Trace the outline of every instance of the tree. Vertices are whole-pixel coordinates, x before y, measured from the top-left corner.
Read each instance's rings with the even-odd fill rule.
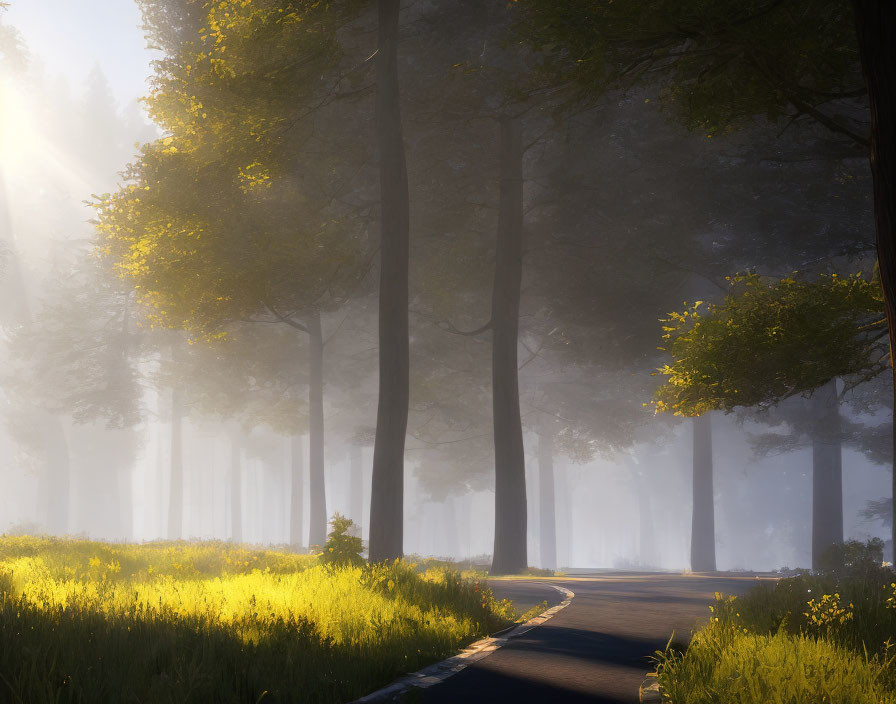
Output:
[[[359,208],[342,196],[356,188],[357,153],[352,150],[352,132],[331,113],[324,114],[342,77],[337,70],[341,49],[334,33],[355,11],[352,3],[337,7],[313,2],[176,2],[149,0],[142,5],[152,40],[165,49],[148,103],[152,116],[169,135],[145,146],[127,174],[129,182],[117,192],[98,200],[98,222],[105,252],[140,293],[140,301],[153,325],[183,329],[205,340],[227,335],[227,327],[240,321],[280,322],[308,336],[311,347],[309,362],[311,544],[323,544],[326,531],[326,502],[323,478],[323,338],[320,313],[339,306],[367,272],[369,259]],[[317,139],[340,140],[341,149],[311,150]],[[325,123],[322,139],[315,130]]]
[[[528,141],[535,126],[545,119],[515,86],[522,62],[519,52],[508,50],[503,41],[511,15],[505,7],[462,1],[449,9],[439,7],[425,14],[425,25],[438,45],[427,53],[444,63],[437,83],[421,86],[417,108],[431,126],[418,161],[427,164],[420,172],[428,174],[420,188],[431,219],[444,218],[448,221],[424,224],[448,235],[444,245],[455,261],[436,261],[436,275],[421,287],[436,299],[423,300],[414,310],[444,331],[470,338],[491,333],[491,369],[495,504],[495,532],[491,572],[516,573],[527,567],[526,540],[527,520],[525,458],[519,392],[520,311],[524,244],[524,159],[538,139]],[[465,331],[453,324],[470,315],[468,310],[445,310],[444,301],[476,306],[480,298],[472,293],[470,273],[483,269],[488,269],[487,288],[491,306],[486,323]],[[463,289],[446,292],[446,268],[457,264]],[[446,170],[451,180],[439,182],[428,175]],[[459,128],[463,128],[463,145],[451,138]],[[482,234],[482,240],[470,242],[470,235]],[[434,255],[441,247],[435,244],[428,254]],[[457,183],[457,170],[467,178]],[[436,143],[436,134],[444,138]]]
[[[569,104],[591,104],[609,89],[645,83],[661,86],[663,103],[686,125],[710,136],[744,127],[758,116],[776,122],[813,121],[858,145],[868,145],[857,42],[850,5],[846,0],[756,0],[747,4],[733,0],[709,3],[698,0],[660,0],[593,3],[582,0],[559,4],[544,0],[518,0],[520,11],[517,36],[542,55],[536,73],[546,85],[565,87]]]
[[[500,191],[491,326],[493,332],[492,351],[492,384],[495,455],[495,546],[490,570],[492,574],[517,573],[527,566],[526,540],[527,528],[525,466],[520,408],[518,372],[519,318],[523,247],[523,146],[520,126],[513,116],[505,115],[500,118]]]
[[[557,568],[557,552],[555,487],[552,428],[541,428],[538,434],[538,462],[540,505],[539,528],[539,551],[542,568],[554,570]]]
[[[896,140],[896,86],[894,50],[896,15],[892,3],[875,0],[824,0],[758,0],[752,3],[661,0],[606,3],[553,3],[548,0],[523,0],[518,32],[524,41],[544,54],[538,73],[550,84],[568,86],[570,103],[591,103],[611,86],[627,86],[644,82],[663,85],[665,102],[684,123],[711,136],[739,128],[761,116],[785,129],[799,120],[813,122],[863,151],[870,148],[878,258],[892,348],[896,340]],[[891,364],[894,399],[896,395],[896,364]],[[891,484],[896,497],[896,472]],[[892,539],[896,544],[896,522]]]
[[[120,488],[119,501],[84,508],[93,518],[106,517],[111,510],[124,528],[115,532],[116,537],[131,534],[131,473],[137,446],[135,427],[142,419],[141,391],[136,365],[140,358],[129,292],[109,270],[79,247],[58,254],[56,283],[48,289],[33,314],[33,322],[10,331],[7,342],[11,357],[1,381],[9,399],[17,399],[15,413],[22,413],[29,404],[42,409],[43,413],[29,422],[52,429],[46,434],[46,458],[55,470],[46,491],[51,502],[50,529],[62,532],[69,530],[69,491],[78,479],[72,470],[74,461],[69,446],[76,441],[96,442],[96,435],[106,436],[101,444],[108,463],[104,466],[94,461],[84,467],[82,479],[93,479],[105,488],[110,485]],[[67,436],[63,419],[71,419]],[[81,492],[82,497],[96,493],[89,490]]]
[[[20,71],[24,69],[27,63],[27,52],[23,44],[20,36],[16,29],[1,21],[0,22],[0,64],[7,70],[16,71]],[[0,3],[0,13],[4,12],[9,5],[8,1]]]
[[[290,463],[293,476],[290,485],[290,542],[297,546],[302,544],[304,522],[301,512],[303,486],[302,435],[308,431],[309,411],[307,392],[309,367],[307,360],[310,350],[289,326],[246,323],[228,328],[226,337],[206,344],[188,344],[184,335],[173,332],[166,335],[157,330],[147,337],[160,342],[167,340],[174,353],[162,358],[151,380],[156,388],[178,401],[180,414],[172,413],[172,435],[178,415],[195,423],[208,422],[224,429],[230,448],[229,482],[231,539],[235,542],[243,541],[243,460],[252,448],[251,436],[255,430],[269,437],[275,435],[291,438]],[[174,512],[178,516],[182,481],[174,470],[177,457],[172,446],[172,474],[169,520]],[[172,532],[171,537],[180,538],[180,533]]]
[[[408,263],[409,253],[409,196],[399,96],[398,65],[398,47],[400,0],[378,0],[377,92],[376,106],[381,198],[379,322],[379,396],[374,451],[370,519],[369,556],[373,563],[401,558],[403,549],[403,520],[404,452],[409,400]]]
[[[874,185],[874,205],[878,258],[881,282],[884,294],[886,315],[889,327],[890,359],[893,377],[894,410],[896,407],[896,321],[896,68],[896,8],[889,2],[870,0],[853,0],[856,22],[859,48],[869,101],[871,120],[871,167]],[[892,496],[896,507],[896,470],[891,479]],[[896,522],[892,522],[891,540],[896,551]],[[896,420],[893,426],[892,452],[896,453]]]
[[[789,396],[809,392],[839,377],[857,377],[853,383],[876,376],[886,367],[886,359],[881,357],[881,339],[886,333],[881,317],[882,307],[878,286],[860,275],[840,277],[835,274],[807,281],[790,277],[769,283],[754,273],[732,277],[729,292],[719,304],[697,302],[684,311],[671,313],[663,322],[665,348],[674,360],[658,371],[667,379],[656,395],[657,411],[695,417],[711,410],[731,410],[736,407],[771,404]]]
[[[841,429],[836,380],[845,377],[851,385],[873,377],[887,367],[881,341],[886,334],[881,317],[882,305],[878,285],[858,275],[848,277],[822,276],[811,282],[790,277],[769,283],[755,274],[733,277],[729,294],[718,304],[697,303],[680,313],[672,313],[663,327],[673,361],[658,370],[667,379],[654,398],[657,411],[700,417],[711,411],[776,404],[792,396],[811,393],[814,401],[811,418],[813,445],[813,565],[833,542],[842,542]],[[695,425],[695,458],[698,452],[698,433]],[[697,464],[695,459],[695,489],[697,484]]]
[[[812,528],[811,551],[814,566],[830,545],[842,542],[844,538],[842,448],[851,446],[861,450],[863,444],[860,439],[866,432],[862,425],[850,421],[842,412],[846,394],[839,392],[837,379],[833,379],[813,391],[809,398],[796,397],[791,400],[786,399],[772,408],[753,409],[741,415],[751,420],[777,426],[784,424],[789,432],[785,435],[777,431],[762,433],[751,437],[751,443],[758,455],[786,452],[808,445],[812,452]]]

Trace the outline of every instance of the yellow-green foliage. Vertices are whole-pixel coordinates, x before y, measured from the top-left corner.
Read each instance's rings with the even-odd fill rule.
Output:
[[[678,704],[713,704],[733,702],[744,704],[893,704],[896,699],[883,685],[884,666],[877,661],[849,651],[826,640],[781,632],[769,635],[753,634],[729,624],[713,622],[696,634],[685,656],[668,650],[660,656],[659,681],[668,699]]]
[[[664,348],[673,359],[657,371],[666,379],[653,398],[656,411],[694,417],[712,410],[730,410],[736,407],[775,403],[791,395],[810,391],[837,377],[871,377],[888,368],[887,327],[878,283],[857,275],[843,277],[822,275],[808,282],[790,277],[770,282],[753,274],[733,277],[730,290],[721,303],[697,302],[682,312],[672,312],[663,322]]]
[[[844,625],[853,618],[853,604],[845,605],[841,604],[839,593],[822,595],[818,600],[810,599],[807,603],[808,610],[804,614],[812,625],[820,629],[833,629]]]
[[[46,538],[12,537],[0,539],[0,669],[13,692],[29,701],[257,701],[265,691],[264,701],[346,701],[384,684],[399,674],[450,654],[474,638],[503,626],[511,614],[508,603],[496,603],[489,591],[447,569],[419,571],[402,561],[388,566],[338,567],[320,565],[316,557],[276,551],[251,550],[222,543],[123,545]]]
[[[340,46],[336,32],[362,5],[354,0],[337,3],[298,0],[192,0],[182,18],[163,1],[139,0],[151,39],[162,51],[145,104],[150,116],[167,134],[141,147],[118,190],[95,200],[99,249],[122,278],[134,287],[144,315],[151,326],[184,329],[207,341],[224,341],[230,322],[272,313],[272,308],[284,313],[315,308],[344,276],[354,277],[369,257],[359,237],[357,213],[341,205],[333,194],[358,188],[348,180],[360,171],[358,151],[348,149],[346,131],[336,132],[337,120],[330,120],[324,130],[312,119],[339,82]],[[311,153],[307,145],[312,133],[316,136]]]
[[[342,565],[361,565],[364,561],[361,555],[363,548],[362,540],[358,535],[354,535],[349,532],[354,525],[352,520],[337,513],[329,522],[333,529],[329,534],[328,539],[321,552],[320,557],[321,562],[325,564]]]
[[[812,704],[842,702],[852,704],[896,702],[896,660],[893,656],[893,634],[896,630],[896,585],[888,571],[878,567],[876,571],[864,570],[860,576],[803,575],[758,585],[742,598],[717,594],[708,625],[699,631],[683,655],[672,648],[658,654],[658,670],[661,686],[675,704],[699,704],[717,702]]]

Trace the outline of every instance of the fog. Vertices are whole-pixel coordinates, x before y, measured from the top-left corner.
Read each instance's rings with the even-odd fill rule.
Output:
[[[85,12],[79,3],[15,2],[1,20],[20,33],[21,44],[3,63],[0,231],[0,401],[0,531],[127,541],[214,539],[307,548],[321,544],[321,516],[348,515],[368,541],[378,407],[378,186],[373,135],[373,93],[359,76],[357,101],[327,104],[301,145],[304,171],[286,186],[301,192],[302,205],[275,217],[305,216],[316,198],[336,234],[307,248],[331,248],[341,260],[334,266],[313,261],[293,273],[298,282],[344,276],[304,308],[292,291],[260,312],[240,310],[215,329],[169,324],[188,315],[153,307],[96,226],[97,203],[131,184],[139,147],[169,135],[136,99],[148,93],[153,68],[136,4],[107,0]],[[667,119],[649,85],[561,117],[546,107],[521,112],[525,248],[519,316],[518,361],[528,565],[553,569],[679,570],[691,567],[693,432],[691,419],[656,413],[651,403],[664,357],[660,319],[686,302],[721,300],[727,276],[749,270],[767,276],[872,273],[874,236],[868,161],[815,126],[798,125],[782,133],[754,123],[727,136],[699,134]],[[495,112],[490,78],[468,88],[450,65],[499,50],[476,35],[460,40],[431,2],[407,9],[400,67],[410,194],[410,395],[403,482],[403,553],[489,564],[495,544],[495,438],[493,430],[492,331],[471,334],[490,319],[499,209],[498,122],[466,116]],[[812,442],[789,417],[812,400],[798,395],[771,409],[711,413],[716,562],[719,570],[772,570],[812,565]],[[855,387],[840,379],[840,413],[850,426],[841,439],[843,539],[889,538],[890,526],[868,506],[891,496],[891,452],[874,445],[892,423],[885,374]],[[272,290],[290,253],[258,245],[265,255],[248,267]],[[315,319],[321,327],[323,433],[316,432],[312,341]],[[342,62],[359,66],[372,50],[362,28],[346,38]],[[315,484],[315,442],[323,442],[323,485]],[[223,271],[249,259],[235,244]],[[248,223],[241,235],[276,225]]]

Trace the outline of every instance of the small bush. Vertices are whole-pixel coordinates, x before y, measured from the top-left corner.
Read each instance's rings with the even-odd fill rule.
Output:
[[[330,522],[333,529],[329,534],[328,539],[320,555],[320,560],[324,565],[347,566],[360,566],[365,562],[361,554],[363,547],[362,539],[353,533],[354,524],[352,520],[337,513],[333,517]]]
[[[819,557],[816,572],[822,575],[837,578],[876,578],[884,571],[883,564],[883,542],[877,537],[865,543],[853,540],[831,546]]]

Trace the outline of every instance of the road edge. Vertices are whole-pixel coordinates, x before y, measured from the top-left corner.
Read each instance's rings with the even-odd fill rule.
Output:
[[[509,641],[524,634],[547,621],[570,604],[575,595],[570,589],[552,584],[545,584],[564,595],[563,601],[524,622],[499,633],[476,641],[456,655],[404,676],[389,685],[350,702],[350,704],[378,704],[382,702],[392,702],[412,689],[416,688],[423,689],[442,682],[474,663],[486,657],[499,649]],[[534,582],[538,580],[520,580]]]

